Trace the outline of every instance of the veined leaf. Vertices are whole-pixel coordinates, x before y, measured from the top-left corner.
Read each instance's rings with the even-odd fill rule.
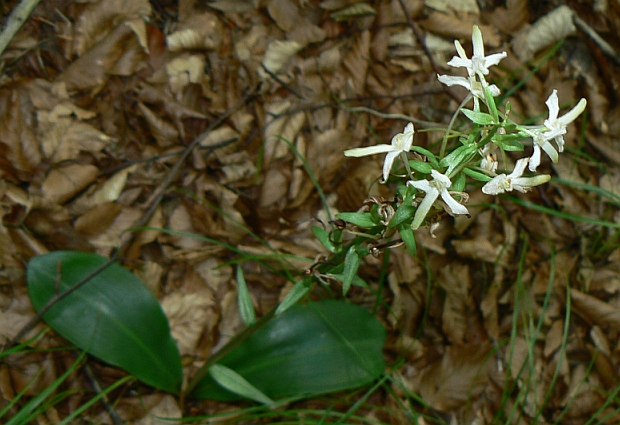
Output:
[[[365,309],[350,303],[334,300],[327,300],[320,302],[293,306],[261,327],[216,363],[233,370],[261,393],[273,400],[284,397],[299,398],[357,387],[368,384],[381,375],[385,367],[382,350],[386,335],[384,326]],[[194,388],[190,396],[226,401],[239,400],[243,397],[222,387],[208,373]]]
[[[57,332],[76,346],[110,364],[124,369],[146,383],[172,393],[179,393],[182,381],[182,368],[178,348],[170,333],[168,321],[156,297],[137,277],[119,264],[113,263],[52,306],[42,317]],[[90,275],[108,260],[104,257],[96,254],[67,251],[57,251],[32,258],[28,265],[27,278],[30,297],[34,308],[38,311],[54,296],[70,289],[78,282]]]

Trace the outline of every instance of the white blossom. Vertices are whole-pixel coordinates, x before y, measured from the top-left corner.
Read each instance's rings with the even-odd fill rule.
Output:
[[[467,208],[454,199],[448,191],[452,184],[450,180],[446,175],[442,174],[435,170],[431,170],[432,181],[424,180],[408,181],[407,184],[417,189],[425,192],[425,197],[419,205],[417,209],[411,226],[414,230],[418,228],[439,196],[440,196],[448,208],[448,212],[453,215],[464,214],[469,214]]]
[[[479,154],[484,158],[481,160],[480,167],[487,171],[492,175],[494,174],[498,167],[498,161],[494,154],[497,149],[497,145],[494,143],[488,143],[481,149],[479,149]]]
[[[409,151],[413,142],[413,137],[415,132],[413,123],[409,123],[404,129],[403,133],[399,133],[393,137],[390,145],[384,144],[360,148],[351,149],[344,152],[345,156],[350,157],[358,157],[376,154],[379,153],[387,153],[384,163],[383,170],[383,182],[387,181],[391,169],[396,158],[400,155]]]
[[[551,179],[549,175],[540,175],[532,177],[521,177],[530,159],[528,158],[523,158],[518,160],[512,173],[508,175],[504,174],[498,175],[488,182],[482,187],[482,192],[489,195],[496,195],[514,190],[516,190],[524,193],[528,191],[533,187],[547,182]]]
[[[580,115],[585,109],[587,103],[586,99],[582,98],[577,105],[564,115],[558,119],[559,107],[557,92],[558,91],[554,89],[552,93],[546,101],[546,104],[549,110],[549,118],[545,120],[544,125],[549,131],[544,133],[544,135],[547,140],[554,139],[558,147],[559,152],[563,152],[564,148],[564,141],[563,136],[567,131],[566,127]]]
[[[484,75],[489,75],[489,66],[497,65],[501,60],[507,56],[507,52],[498,53],[487,56],[484,55],[484,45],[481,32],[478,26],[474,24],[472,33],[473,53],[471,60],[468,58],[462,46],[458,40],[455,40],[455,45],[459,56],[454,56],[447,64],[454,67],[466,67],[470,77],[477,75],[484,79]]]

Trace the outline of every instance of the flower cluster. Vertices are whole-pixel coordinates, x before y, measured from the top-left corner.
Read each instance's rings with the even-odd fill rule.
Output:
[[[420,228],[433,206],[452,215],[467,215],[468,210],[464,203],[468,198],[464,191],[466,178],[470,177],[483,182],[482,192],[489,195],[496,195],[514,190],[524,192],[551,180],[549,175],[522,176],[526,168],[534,173],[541,162],[541,150],[553,161],[557,163],[559,154],[564,150],[564,136],[567,132],[567,127],[585,110],[586,100],[582,99],[566,114],[559,116],[560,109],[556,90],[553,90],[546,102],[549,113],[543,124],[533,126],[521,125],[509,119],[508,114],[499,112],[494,100],[500,93],[500,88],[485,81],[490,67],[498,64],[507,56],[506,52],[497,53],[486,56],[481,32],[478,26],[473,26],[473,55],[469,59],[459,41],[455,41],[457,53],[447,64],[453,67],[466,68],[468,77],[438,75],[439,81],[449,86],[460,85],[470,92],[455,114],[463,113],[472,123],[470,134],[454,136],[448,127],[439,157],[424,149],[415,147],[413,141],[415,131],[412,123],[407,124],[403,132],[393,137],[390,145],[385,144],[348,150],[343,153],[351,158],[387,152],[383,168],[382,183],[386,183],[398,157],[407,174],[406,184],[398,188],[411,213],[408,222],[412,230]],[[518,159],[512,172],[497,174],[499,163],[498,152],[505,162],[505,151],[524,150],[527,144],[531,144],[533,150],[529,157]],[[449,138],[458,138],[460,145],[444,156],[444,148]],[[411,160],[407,154],[413,150],[426,157],[425,161]],[[467,109],[464,105],[473,98],[473,109]],[[396,213],[400,226],[404,215]],[[416,208],[411,212],[412,204]],[[416,198],[422,196],[422,201]]]

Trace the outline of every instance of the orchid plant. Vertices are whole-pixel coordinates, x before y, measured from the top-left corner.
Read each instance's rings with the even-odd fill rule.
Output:
[[[455,41],[457,54],[447,64],[453,67],[466,69],[467,76],[438,75],[439,81],[448,86],[459,85],[470,91],[457,109],[443,137],[440,151],[437,155],[414,143],[415,130],[413,123],[406,124],[403,132],[393,136],[391,143],[345,150],[346,157],[358,157],[386,153],[380,182],[388,185],[400,178],[394,199],[370,198],[361,209],[354,213],[340,213],[332,231],[317,227],[313,228],[315,235],[334,255],[327,261],[317,261],[290,297],[298,299],[309,290],[312,277],[342,281],[345,293],[351,284],[365,286],[364,282],[356,276],[362,257],[369,254],[377,255],[382,249],[403,244],[415,255],[417,251],[413,232],[425,224],[429,225],[431,236],[439,224],[443,211],[451,216],[470,215],[466,205],[469,197],[465,191],[468,178],[483,182],[482,192],[488,196],[514,191],[526,192],[551,180],[548,174],[524,175],[526,168],[533,174],[541,164],[541,150],[555,163],[564,149],[563,135],[567,133],[567,127],[585,110],[586,100],[582,99],[569,111],[561,117],[557,91],[553,90],[546,102],[549,113],[542,125],[522,125],[510,119],[510,104],[503,112],[498,109],[495,99],[500,93],[500,88],[486,81],[490,67],[498,64],[507,56],[506,52],[485,55],[483,40],[480,28],[473,26],[473,56],[469,58],[459,41]],[[506,152],[522,152],[531,149],[531,154],[517,160],[512,172],[498,173],[500,157],[504,168],[508,165]],[[457,132],[451,129],[460,113],[471,122],[470,130]],[[342,233],[346,231],[356,237],[345,242]],[[399,173],[391,174],[396,163],[401,165]],[[457,141],[455,148],[448,151],[448,143]],[[472,110],[465,107],[473,100]]]

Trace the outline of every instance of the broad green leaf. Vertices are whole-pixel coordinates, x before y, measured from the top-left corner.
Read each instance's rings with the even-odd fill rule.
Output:
[[[411,151],[416,152],[423,155],[427,157],[431,164],[433,168],[437,169],[439,168],[439,164],[437,160],[435,155],[430,151],[426,149],[419,146],[412,146],[410,150]]]
[[[357,272],[361,263],[361,259],[356,250],[355,246],[351,246],[347,253],[345,257],[342,283],[343,285],[343,294],[346,295]]]
[[[250,325],[256,321],[256,317],[253,302],[250,294],[248,290],[245,278],[243,272],[242,268],[238,265],[236,275],[237,279],[238,291],[238,301],[240,314],[242,319],[246,325]]]
[[[360,227],[365,228],[370,228],[374,227],[378,225],[373,219],[372,213],[365,212],[367,213],[340,213],[336,214],[336,217]]]
[[[182,381],[182,368],[178,348],[170,333],[168,321],[156,297],[136,276],[115,262],[93,277],[86,283],[56,303],[43,315],[43,319],[57,332],[76,346],[110,364],[124,369],[145,383],[172,393],[179,393]],[[38,311],[57,293],[62,293],[90,275],[107,261],[105,257],[95,254],[65,251],[56,251],[32,258],[28,265],[27,278],[30,297],[34,308]]]
[[[222,387],[242,397],[270,406],[275,404],[273,400],[272,400],[251,384],[235,371],[225,366],[218,364],[213,364],[209,369],[209,373],[214,380]]]
[[[279,315],[283,313],[295,304],[301,299],[310,291],[311,287],[312,277],[307,277],[295,283],[293,287],[286,296],[284,300],[279,304],[275,312],[275,315]]]
[[[365,309],[350,303],[334,300],[326,300],[320,302],[294,306],[268,322],[216,362],[235,371],[254,387],[273,400],[285,397],[300,398],[367,385],[382,374],[385,367],[382,350],[386,335],[384,326]],[[243,398],[219,385],[208,373],[193,389],[191,397],[230,401]]]

